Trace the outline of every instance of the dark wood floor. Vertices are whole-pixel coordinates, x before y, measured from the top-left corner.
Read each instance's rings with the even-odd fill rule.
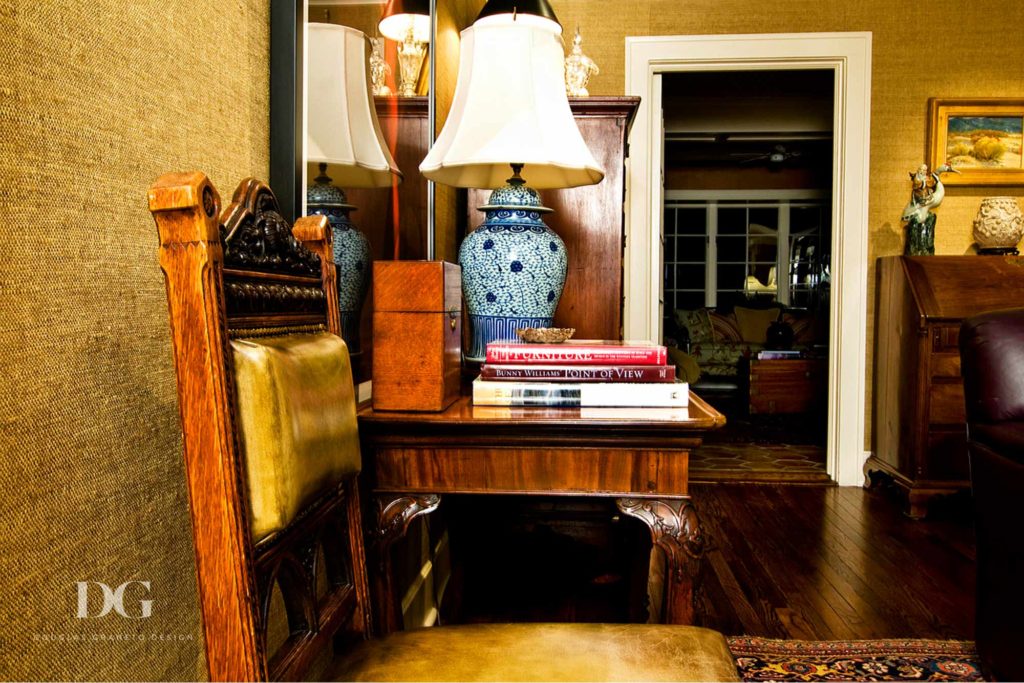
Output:
[[[950,500],[935,507],[934,519],[916,522],[902,516],[899,505],[885,492],[851,487],[817,487],[774,485],[694,484],[692,493],[714,547],[707,558],[703,605],[707,625],[729,634],[802,639],[851,639],[897,637],[973,639],[974,548],[968,500]]]
[[[721,483],[692,485],[692,492],[712,547],[706,559],[701,606],[705,624],[726,634],[819,640],[899,637],[973,639],[974,549],[968,501],[960,499],[935,507],[936,518],[915,523],[902,515],[900,504],[885,492],[833,486]],[[586,510],[584,501],[545,502],[542,509],[518,508],[523,498],[495,501],[466,497],[462,503],[451,500],[453,519],[464,520],[452,527],[453,558],[460,588],[450,590],[458,607],[448,621],[627,621],[642,619],[642,594],[649,535],[644,525],[602,509]]]

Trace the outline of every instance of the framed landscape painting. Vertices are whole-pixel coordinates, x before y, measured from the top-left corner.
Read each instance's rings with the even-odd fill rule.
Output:
[[[950,185],[1024,185],[1024,164],[1022,160],[1022,142],[1024,138],[1024,99],[944,99],[934,98],[929,100],[928,164],[932,170],[945,163],[961,173],[944,175],[943,184]]]

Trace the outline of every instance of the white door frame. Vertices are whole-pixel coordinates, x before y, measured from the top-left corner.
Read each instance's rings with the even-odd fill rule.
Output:
[[[833,33],[626,37],[626,94],[641,96],[640,104],[630,135],[630,157],[627,170],[624,327],[626,339],[661,339],[662,161],[662,73],[691,71],[830,69],[835,74],[834,121],[832,288],[830,327],[827,457],[827,473],[841,485],[859,485],[863,480],[865,419],[868,199],[870,107],[871,34],[867,32]]]

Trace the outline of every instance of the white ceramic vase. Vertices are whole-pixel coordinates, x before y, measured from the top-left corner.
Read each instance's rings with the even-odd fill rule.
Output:
[[[980,250],[1009,250],[1015,248],[1024,235],[1024,218],[1016,198],[1007,196],[984,198],[973,224],[973,237]]]

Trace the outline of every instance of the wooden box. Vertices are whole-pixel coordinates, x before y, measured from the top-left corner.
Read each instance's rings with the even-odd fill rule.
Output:
[[[825,369],[823,360],[817,359],[750,359],[749,364],[749,410],[750,414],[769,413],[802,413],[809,412],[821,406],[826,397]]]
[[[458,265],[441,261],[375,261],[373,272],[374,310],[373,327],[372,398],[374,410],[443,411],[459,396],[461,352],[461,270]]]

